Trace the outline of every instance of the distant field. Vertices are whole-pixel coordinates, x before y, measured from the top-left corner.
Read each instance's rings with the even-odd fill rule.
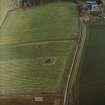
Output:
[[[80,89],[79,93],[80,97],[79,96],[80,100],[80,104],[78,105],[91,105],[89,104],[96,105],[100,105],[98,104],[104,105],[105,103],[105,99],[104,101],[105,93],[104,95],[105,90],[104,85],[105,87],[105,74],[104,76],[105,72],[105,24],[104,22],[105,20],[101,20],[96,23],[92,23],[88,25],[87,34],[89,38],[88,41],[87,50],[84,52],[85,54],[84,58],[83,63],[81,66],[82,72],[81,70],[80,79]]]
[[[26,10],[21,9],[14,11],[10,12],[7,18],[0,31],[0,95],[14,95],[29,94],[27,95],[43,92],[60,92],[62,87],[65,85],[61,82],[65,80],[64,78],[67,73],[68,70],[66,70],[72,63],[77,44],[75,40],[72,40],[72,38],[78,38],[78,34],[79,30],[78,25],[78,19],[77,14],[76,5],[72,3],[59,2],[57,3],[53,3],[51,4],[38,7],[34,7],[29,9],[24,9]]]

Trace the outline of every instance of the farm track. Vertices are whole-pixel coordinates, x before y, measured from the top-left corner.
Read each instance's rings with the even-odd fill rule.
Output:
[[[53,40],[49,40],[35,41],[26,42],[16,43],[0,43],[0,46],[5,46],[6,45],[14,47],[24,46],[29,45],[40,45],[52,43],[58,42],[57,43],[61,42],[65,43],[69,41],[78,41],[80,39],[78,38],[72,38],[70,39],[59,39]]]

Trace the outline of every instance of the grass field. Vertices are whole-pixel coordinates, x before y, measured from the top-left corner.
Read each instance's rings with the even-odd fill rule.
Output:
[[[59,90],[61,87],[61,81],[63,76],[65,72],[65,67],[68,60],[69,58],[71,63],[76,43],[72,42],[66,42],[64,43],[53,43],[41,45],[40,47],[33,44],[33,45],[24,46],[18,47],[14,47],[10,46],[6,47],[7,46],[0,47],[0,86],[0,94],[2,95],[15,94],[34,94],[38,92],[54,92],[59,91]],[[49,60],[47,59],[51,58],[52,60],[48,62],[48,61],[45,60]]]
[[[54,3],[47,5],[36,7],[32,7],[34,8],[24,10],[22,9],[9,13],[9,15],[0,32],[1,37],[0,38],[0,44],[5,43],[13,43],[35,41],[52,40],[68,39],[73,38],[77,36],[79,31],[78,28],[78,20],[76,8],[76,5],[72,3],[64,3],[66,2],[61,3],[57,2],[59,3]]]
[[[79,105],[105,105],[105,75],[104,76],[105,72],[105,44],[104,46],[105,42],[105,26],[104,21],[103,19],[103,23],[95,24],[89,24],[87,31],[89,39],[88,40],[87,48],[85,52],[84,53],[84,57],[83,62],[81,67],[80,82],[80,89],[79,93],[80,97],[79,99],[80,103]]]
[[[69,67],[72,63],[73,58],[74,54],[77,44],[75,40],[70,40],[73,38],[77,38],[79,30],[78,25],[78,20],[76,8],[76,5],[72,3],[59,2],[57,3],[53,3],[51,4],[38,7],[34,7],[29,9],[24,9],[26,10],[21,9],[10,12],[7,18],[0,31],[0,95],[30,95],[43,92],[60,92],[62,87],[65,87],[63,83],[62,82],[67,72],[66,68]]]

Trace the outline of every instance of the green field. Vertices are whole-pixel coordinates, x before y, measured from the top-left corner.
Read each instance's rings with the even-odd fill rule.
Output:
[[[38,92],[54,92],[59,91],[59,90],[61,87],[62,78],[65,72],[65,67],[68,60],[69,58],[71,63],[76,43],[71,41],[71,42],[68,41],[63,43],[63,42],[59,43],[55,42],[55,43],[44,44],[40,46],[36,45],[27,45],[16,47],[11,46],[5,47],[4,46],[0,47],[0,89],[0,94],[2,95],[15,94],[34,94]],[[51,59],[51,61],[50,61],[47,59]]]
[[[76,5],[72,3],[58,2],[59,3],[54,3],[46,5],[23,10],[24,9],[18,9],[14,11],[11,11],[8,16],[0,31],[0,95],[30,95],[43,92],[45,93],[49,92],[53,93],[57,92],[61,92],[61,89],[65,87],[62,81],[64,81],[66,76],[67,76],[68,69],[72,63],[75,50],[77,45],[76,41],[71,39],[78,38],[78,34],[79,30],[78,25],[78,19],[77,14]]]
[[[6,21],[3,26],[0,32],[0,44],[7,43],[14,43],[38,41],[49,40],[63,40],[73,38],[77,36],[78,34],[78,19],[77,14],[76,5],[72,3],[68,3],[62,2],[64,3],[60,2],[62,3],[57,2],[59,3],[54,3],[47,5],[36,7],[32,7],[34,8],[24,10],[24,9],[11,12],[6,20]]]
[[[102,23],[97,23],[89,24],[87,30],[88,39],[87,48],[84,52],[84,58],[82,60],[80,75],[80,81],[79,98],[79,105],[105,105],[105,74],[105,25],[104,20],[100,20],[104,22]]]

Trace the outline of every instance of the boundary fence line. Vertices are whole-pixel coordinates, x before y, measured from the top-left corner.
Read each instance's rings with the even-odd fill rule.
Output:
[[[70,99],[72,100],[70,101],[74,101],[73,100],[71,97],[75,98],[72,96],[73,92],[72,94],[73,90],[73,89],[76,79],[76,75],[77,75],[80,62],[80,60],[82,53],[86,38],[86,29],[85,30],[84,34],[83,32],[82,34],[83,29],[81,28],[85,27],[81,25],[81,24],[85,24],[84,23],[80,23],[80,32],[81,36],[80,34],[80,41],[78,45],[77,46],[73,60],[72,66],[70,67],[69,74],[67,82],[67,86],[65,92],[64,100],[63,105],[67,105],[71,103],[72,104],[74,103],[69,101],[71,100]]]

